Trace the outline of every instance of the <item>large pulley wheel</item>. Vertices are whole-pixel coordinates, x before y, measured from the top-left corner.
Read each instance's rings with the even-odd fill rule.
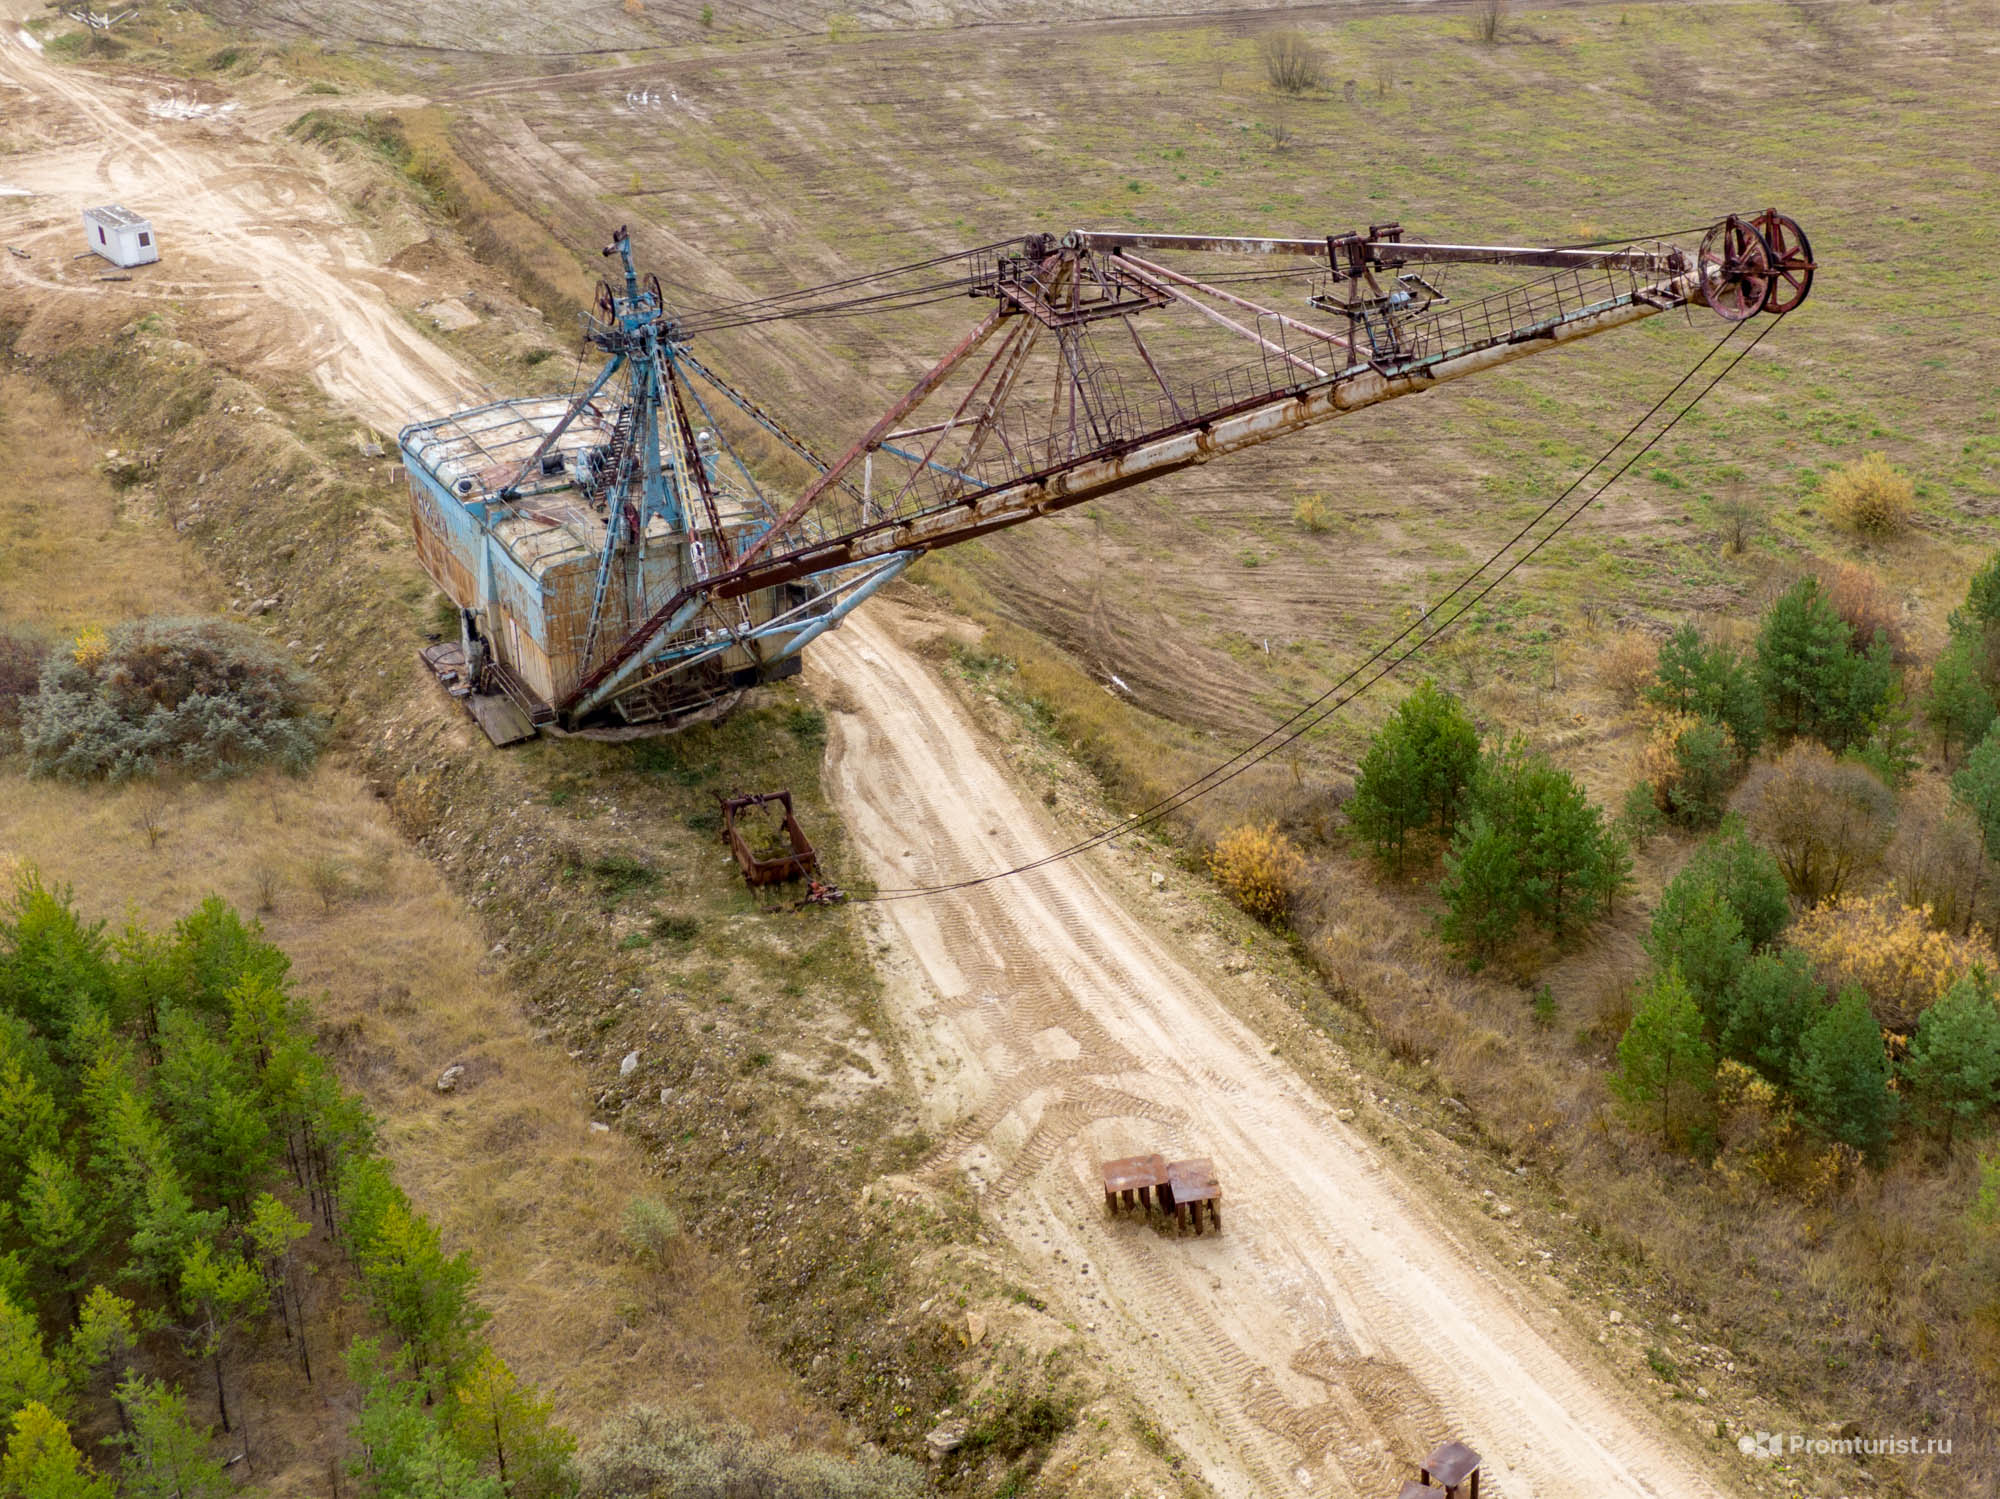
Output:
[[[665,307],[665,302],[662,286],[657,274],[648,274],[643,284],[645,290],[650,294],[656,311],[662,311]]]
[[[612,288],[608,282],[599,280],[593,310],[598,321],[604,324],[615,326],[617,322],[616,299]]]
[[[1733,215],[1710,230],[1702,242],[1698,260],[1703,298],[1717,314],[1730,323],[1743,321],[1762,310],[1773,288],[1772,251],[1757,227],[1750,221]]]
[[[1762,311],[1780,315],[1791,311],[1804,301],[1811,287],[1815,265],[1809,240],[1796,221],[1771,209],[1757,218],[1756,225],[1769,251],[1772,275]]]

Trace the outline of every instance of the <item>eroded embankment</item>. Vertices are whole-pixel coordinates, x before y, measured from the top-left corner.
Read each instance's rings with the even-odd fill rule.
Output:
[[[826,725],[812,705],[785,695],[723,727],[648,745],[540,744],[508,756],[490,752],[415,671],[414,648],[437,623],[434,597],[405,546],[401,489],[314,390],[255,388],[219,371],[168,316],[122,326],[107,310],[93,326],[0,325],[0,355],[60,393],[213,571],[236,607],[254,611],[314,672],[339,723],[337,754],[364,777],[389,814],[476,912],[530,1032],[564,1049],[589,1081],[594,1117],[640,1141],[657,1179],[628,1185],[669,1199],[692,1235],[745,1286],[759,1336],[816,1396],[875,1442],[923,1454],[923,1435],[947,1415],[966,1419],[968,1440],[940,1466],[948,1487],[989,1490],[1060,1449],[1084,1480],[1108,1462],[1164,1491],[1177,1483],[1165,1453],[1143,1444],[1124,1418],[1085,1439],[1076,1412],[1128,1414],[1072,1353],[1073,1339],[1008,1277],[1011,1263],[957,1191],[868,1192],[928,1151],[895,1038],[881,1016],[865,933],[850,911],[760,914],[713,839],[713,794],[743,776],[789,777],[820,842],[841,860],[843,838],[816,784]],[[613,1320],[643,1322],[647,1306],[616,1304]]]

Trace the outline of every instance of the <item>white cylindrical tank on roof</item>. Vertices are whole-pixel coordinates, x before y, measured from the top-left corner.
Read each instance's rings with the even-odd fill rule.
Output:
[[[131,267],[159,261],[160,255],[150,221],[116,204],[84,209],[82,215],[89,249],[119,267]]]

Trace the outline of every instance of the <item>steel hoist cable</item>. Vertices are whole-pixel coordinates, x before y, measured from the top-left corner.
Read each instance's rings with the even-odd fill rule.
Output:
[[[1010,868],[929,886],[880,890],[853,900],[885,902],[964,890],[1041,869],[1148,826],[1221,787],[1322,724],[1446,632],[1597,501],[1734,370],[1783,319],[1783,313],[1770,322],[1603,482],[1432,629],[1427,627],[1436,607],[1405,627],[1329,687],[1260,737],[1204,773],[1131,815],[1075,843]],[[1743,325],[1733,323],[1707,352],[1570,485],[1442,597],[1440,607],[1464,593],[1564,503],[1647,424],[1720,353]],[[1393,657],[1392,653],[1415,634],[1418,638]]]

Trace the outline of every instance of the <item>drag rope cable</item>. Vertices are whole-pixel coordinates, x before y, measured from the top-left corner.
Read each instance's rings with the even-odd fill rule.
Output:
[[[855,899],[889,901],[972,888],[1062,861],[1154,822],[1222,786],[1322,724],[1448,630],[1598,500],[1742,362],[1784,318],[1782,313],[1771,322],[1657,431],[1596,488],[1443,621],[1429,629],[1430,610],[1370,654],[1324,692],[1293,712],[1287,719],[1204,774],[1121,821],[1067,847],[1007,869],[932,886],[882,891]],[[1440,600],[1441,606],[1469,588],[1606,463],[1720,352],[1742,325],[1734,323],[1688,372],[1559,495]],[[1337,696],[1414,634],[1420,637],[1343,696]]]

